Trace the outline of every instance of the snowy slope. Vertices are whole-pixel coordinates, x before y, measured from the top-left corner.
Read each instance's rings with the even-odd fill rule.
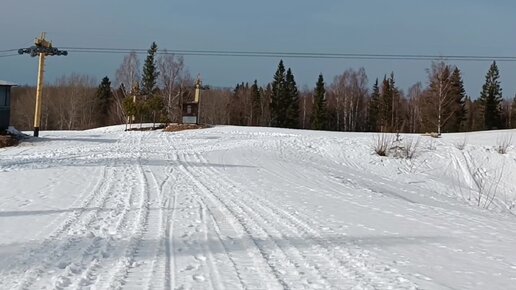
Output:
[[[373,134],[316,132],[265,128],[218,127],[211,129],[171,133],[155,132],[125,132],[121,126],[80,132],[42,132],[40,140],[26,142],[17,147],[0,149],[0,289],[368,289],[516,289],[516,218],[512,213],[516,198],[516,150],[512,146],[504,156],[495,151],[498,140],[516,135],[515,131],[484,132],[446,135],[440,139],[422,138],[416,159],[408,160],[380,157],[372,154]],[[496,193],[494,202],[478,205],[479,186],[484,194]],[[456,149],[466,136],[465,150]],[[419,136],[403,135],[405,141]]]

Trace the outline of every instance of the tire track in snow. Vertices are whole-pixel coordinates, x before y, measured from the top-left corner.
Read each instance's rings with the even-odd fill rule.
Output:
[[[164,224],[165,242],[165,255],[166,259],[165,264],[165,289],[173,289],[175,280],[173,276],[172,276],[175,270],[174,263],[173,254],[174,244],[173,235],[175,219],[175,215],[177,208],[177,204],[178,194],[177,190],[173,190],[172,203],[170,202],[170,198],[168,197],[163,201],[163,205],[167,210],[166,217],[165,215],[166,221]],[[171,170],[167,176],[165,180],[160,186],[161,187],[160,191],[165,192],[163,189],[168,182],[173,171]]]
[[[109,266],[109,260],[119,256],[123,254],[124,245],[120,243],[120,236],[124,234],[128,224],[134,216],[132,206],[136,197],[135,191],[131,182],[136,180],[135,169],[128,166],[122,175],[124,179],[119,179],[121,188],[115,191],[112,197],[116,199],[109,199],[115,204],[111,205],[114,209],[108,218],[97,216],[97,222],[102,221],[101,226],[105,227],[104,231],[100,232],[96,238],[100,240],[96,246],[87,250],[84,253],[81,261],[82,271],[78,270],[74,271],[76,275],[81,277],[71,284],[70,288],[88,287],[94,285],[103,284],[112,277],[112,270]]]
[[[465,215],[457,210],[435,206],[422,204],[409,204],[405,206],[408,213],[404,214],[400,214],[395,212],[396,207],[390,210],[373,205],[367,205],[364,201],[358,202],[351,196],[345,197],[339,192],[330,187],[324,182],[318,182],[318,186],[322,188],[326,188],[331,192],[327,196],[368,210],[372,210],[392,217],[398,219],[402,222],[408,221],[435,229],[442,232],[450,233],[460,231],[462,232],[461,236],[467,234],[469,239],[474,240],[479,238],[478,233],[488,233],[497,229],[491,225],[486,224],[484,217],[476,218],[471,215]],[[386,183],[378,181],[352,173],[348,173],[353,179],[358,180],[352,188],[366,190],[370,190],[371,184],[379,188],[386,185]],[[490,255],[488,250],[484,249],[481,243],[472,251],[488,260],[500,259],[509,267],[514,265],[507,259]],[[446,251],[453,255],[459,252],[472,252],[470,250],[447,246],[438,242],[428,243],[437,250]],[[318,168],[322,167],[328,172],[333,172],[335,169],[320,164],[310,163],[313,168]],[[343,184],[323,175],[324,179],[331,183],[342,186]],[[515,233],[509,226],[506,230]],[[400,188],[398,190],[406,191],[408,193],[414,193]],[[362,186],[362,184],[369,184],[369,186]],[[373,230],[379,231],[377,228]]]
[[[233,192],[233,200],[243,207],[248,207],[248,215],[258,215],[257,220],[264,220],[273,225],[282,225],[281,229],[277,229],[282,233],[291,233],[282,239],[294,239],[306,243],[298,251],[303,254],[307,264],[314,264],[313,267],[326,274],[318,275],[331,283],[332,287],[342,287],[346,288],[359,287],[366,287],[371,284],[381,288],[386,286],[397,285],[399,289],[412,289],[416,286],[397,275],[394,269],[380,265],[373,268],[374,263],[371,257],[366,258],[368,253],[361,251],[357,254],[348,251],[321,236],[319,232],[305,222],[265,199],[250,195],[244,190],[238,190],[242,187],[226,178],[215,169],[209,168],[214,172],[206,177],[211,179],[216,178],[224,189],[229,193]],[[385,276],[389,276],[389,280],[385,280]],[[289,246],[296,248],[296,244]],[[349,281],[355,281],[354,285]],[[355,284],[358,280],[360,285]],[[202,161],[206,162],[200,155]],[[271,227],[273,232],[275,227]]]
[[[232,263],[239,278],[245,289],[281,289],[290,288],[284,282],[274,266],[270,264],[267,253],[265,253],[265,249],[256,242],[251,235],[251,231],[246,225],[242,223],[238,213],[227,204],[222,201],[205,187],[204,185],[198,182],[196,177],[185,167],[181,167],[188,178],[205,197],[199,197],[203,200],[209,200],[208,204],[215,203],[215,207],[219,206],[225,209],[229,214],[225,214],[224,218],[231,221],[231,225],[235,225],[236,229],[231,229],[231,233],[226,233],[230,241],[218,241],[223,244],[223,249],[226,251],[225,254]],[[236,262],[243,260],[236,254],[227,249],[233,249],[244,250],[246,259],[251,259],[253,265],[248,265],[248,263]],[[218,224],[219,229],[228,227]],[[257,274],[261,280],[256,280]]]
[[[151,289],[162,288],[171,289],[173,284],[172,275],[173,267],[170,254],[172,243],[170,236],[173,229],[176,196],[176,192],[172,197],[167,185],[172,181],[176,181],[173,177],[173,169],[170,165],[164,168],[165,178],[160,182],[150,166],[142,166],[140,158],[149,156],[144,151],[140,151],[137,167],[141,198],[138,215],[135,220],[135,225],[123,257],[117,264],[116,271],[110,284],[111,288],[117,289],[122,288]],[[150,134],[145,134],[147,138],[151,138]]]
[[[118,159],[114,159],[112,166],[112,180],[116,180],[116,183],[110,182],[110,186],[107,190],[96,211],[92,211],[89,218],[84,223],[78,223],[78,227],[73,234],[78,235],[82,240],[66,251],[62,253],[62,257],[54,263],[60,270],[52,274],[53,287],[56,289],[69,288],[89,287],[93,284],[97,282],[99,271],[102,265],[110,255],[116,241],[113,238],[112,234],[116,234],[126,223],[124,219],[128,217],[131,210],[131,204],[127,204],[127,200],[131,201],[135,192],[132,190],[127,190],[126,186],[130,186],[135,180],[135,176],[132,168],[119,163]],[[120,153],[122,150],[118,141],[113,153]],[[138,144],[141,144],[142,136],[138,140]],[[131,156],[134,152],[134,148],[129,152]],[[41,282],[45,282],[49,278],[41,279]],[[126,191],[130,192],[129,197],[127,197]],[[39,289],[44,286],[38,286]]]
[[[27,268],[22,278],[18,278],[14,287],[22,289],[30,288],[32,284],[39,280],[41,275],[47,274],[48,269],[55,268],[65,268],[67,265],[56,265],[60,258],[69,250],[79,246],[83,240],[79,237],[70,236],[70,232],[80,229],[82,224],[87,224],[93,220],[95,214],[92,212],[97,212],[105,199],[108,197],[109,189],[113,186],[114,176],[114,169],[105,167],[101,178],[86,201],[80,206],[80,210],[73,213],[71,217],[68,217],[65,221],[50,237],[43,241],[41,246],[34,250],[29,254],[29,259],[35,261],[41,261],[41,265],[35,267]],[[41,281],[45,283],[50,281]]]
[[[150,212],[158,216],[159,221],[156,235],[149,230],[145,239],[156,239],[158,242],[154,251],[153,255],[148,255],[147,260],[152,261],[152,266],[150,280],[147,289],[157,289],[165,287],[165,289],[171,289],[172,285],[171,266],[171,258],[170,253],[171,249],[170,240],[170,231],[173,230],[173,214],[176,200],[175,191],[173,196],[169,196],[173,193],[166,189],[172,178],[172,174],[175,174],[171,166],[166,168],[167,175],[160,184],[153,172],[149,169],[148,173],[153,187],[157,189],[157,195],[154,204],[159,207],[159,211]]]
[[[138,213],[133,222],[132,234],[126,242],[128,244],[123,254],[116,264],[112,281],[111,280],[109,288],[114,289],[120,289],[124,287],[130,274],[129,271],[139,265],[135,261],[139,249],[141,248],[144,234],[147,230],[149,214],[149,191],[147,187],[148,185],[144,171],[140,163],[138,163],[136,167],[138,181],[139,195]]]
[[[176,173],[178,180],[178,185],[177,189],[182,193],[178,203],[176,218],[181,221],[174,229],[173,233],[174,247],[173,252],[174,256],[175,278],[175,289],[189,289],[193,288],[200,289],[233,289],[228,282],[234,280],[232,276],[232,270],[228,271],[229,260],[217,253],[217,240],[211,239],[212,232],[210,228],[210,222],[211,216],[206,204],[199,197],[197,192],[199,189],[193,185],[182,164],[180,164]],[[220,276],[223,272],[224,277]]]
[[[434,228],[440,232],[448,233],[453,232],[458,238],[462,238],[464,234],[468,234],[471,240],[479,240],[478,232],[483,232],[492,232],[495,238],[501,235],[489,230],[496,230],[493,226],[487,225],[482,221],[486,221],[480,214],[474,214],[480,218],[476,218],[471,215],[465,215],[456,209],[444,208],[436,206],[421,204],[406,204],[403,208],[409,212],[401,214],[396,212],[399,208],[399,202],[394,199],[392,201],[386,200],[388,204],[383,203],[379,205],[372,204],[372,200],[360,199],[352,195],[346,195],[342,192],[336,191],[332,186],[328,186],[328,182],[340,186],[347,185],[341,182],[337,182],[324,174],[320,175],[321,179],[306,176],[302,174],[291,181],[286,181],[294,185],[298,184],[300,180],[308,180],[321,181],[316,184],[314,183],[315,188],[322,188],[331,193],[326,196],[352,204],[370,211],[374,214],[381,213],[396,219],[401,223],[405,223],[408,221],[418,224],[422,224]],[[465,248],[458,245],[448,245],[438,242],[428,242],[429,246],[440,252],[445,251],[444,255],[449,256],[455,256],[460,259],[463,259],[456,253],[463,253],[469,255],[480,253],[487,260],[494,260],[503,262],[504,266],[508,268],[513,267],[513,263],[503,257],[495,256],[491,255],[488,250],[484,249],[478,245],[472,248]],[[371,183],[373,187],[383,188],[387,186],[385,182],[373,180],[364,176],[351,173],[351,178],[359,181],[352,184],[352,189],[367,191]],[[307,164],[305,167],[312,168],[318,171],[336,174],[338,177],[339,172],[335,166],[342,167],[342,164],[335,164],[333,168],[324,163],[315,163],[311,158],[307,158],[302,161]],[[288,172],[286,168],[285,168],[270,173],[274,176]],[[381,232],[381,230],[356,224],[366,229]],[[421,281],[420,275],[414,274],[417,280]],[[416,193],[413,191],[405,190],[407,193],[411,194]],[[388,205],[392,210],[386,209],[384,205]],[[402,187],[397,190],[404,190]],[[369,186],[359,186],[367,184]]]
[[[217,184],[223,181],[217,176],[207,174],[198,178],[193,175],[194,180],[199,180],[199,187],[208,191],[214,196],[230,210],[244,228],[253,241],[259,249],[269,265],[284,288],[295,289],[308,287],[315,288],[323,287],[329,288],[327,281],[319,271],[317,265],[310,265],[312,262],[305,257],[290,243],[288,239],[283,239],[281,232],[268,224],[272,223],[263,223],[267,218],[256,210],[251,208],[244,203],[238,202],[239,197],[225,198],[215,192],[228,191],[232,186],[228,184],[217,189],[213,190],[213,184],[206,184],[201,180],[217,180]],[[195,171],[199,174],[205,171],[200,169]],[[197,157],[195,161],[201,161]],[[335,285],[343,285],[341,282]],[[332,268],[326,270],[332,271]],[[307,280],[305,276],[309,276]]]

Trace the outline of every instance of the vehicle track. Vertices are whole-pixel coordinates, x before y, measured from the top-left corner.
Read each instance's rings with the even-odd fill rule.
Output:
[[[104,167],[102,173],[95,186],[91,191],[91,194],[78,206],[79,210],[72,212],[58,228],[49,235],[37,248],[30,250],[28,254],[22,259],[28,262],[15,261],[19,265],[28,265],[28,267],[19,271],[22,273],[17,273],[18,278],[9,279],[14,285],[7,286],[12,289],[18,288],[23,289],[30,288],[33,283],[40,279],[40,276],[45,274],[48,269],[55,266],[55,262],[59,260],[63,253],[81,243],[81,238],[70,236],[70,233],[77,229],[79,224],[88,223],[93,217],[92,211],[97,211],[103,200],[105,199],[113,181],[113,169]],[[41,263],[34,267],[30,261],[37,261]]]

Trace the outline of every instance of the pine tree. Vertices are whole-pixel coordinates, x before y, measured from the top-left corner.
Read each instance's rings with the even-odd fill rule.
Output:
[[[287,113],[285,127],[290,128],[299,128],[299,93],[297,87],[297,85],[295,81],[294,76],[290,68],[286,72],[286,89],[285,101],[287,110],[286,113]]]
[[[107,76],[102,79],[102,81],[97,90],[95,103],[97,118],[97,126],[105,126],[109,125],[109,117],[110,109],[114,100],[112,91],[111,90],[111,82]]]
[[[486,76],[486,81],[483,86],[481,94],[479,99],[482,109],[484,121],[484,129],[490,130],[500,128],[502,127],[501,118],[501,103],[503,99],[502,94],[502,90],[500,86],[499,75],[499,71],[495,61],[494,61],[491,66]]]
[[[466,104],[465,106],[466,98],[466,94],[464,86],[460,69],[456,67],[453,72],[450,78],[453,100],[452,108],[454,112],[454,115],[448,127],[448,131],[456,132],[461,131],[465,131],[466,109]]]
[[[153,42],[149,50],[148,49],[148,54],[144,64],[142,82],[142,94],[149,96],[155,93],[157,89],[156,87],[157,79],[159,75],[156,65],[156,55],[158,48],[155,42]]]
[[[325,130],[327,127],[327,122],[328,114],[326,104],[326,94],[324,81],[322,73],[320,74],[317,81],[316,86],[314,93],[314,101],[312,119],[312,129],[317,130]]]
[[[379,82],[377,77],[375,84],[373,86],[371,97],[368,107],[368,114],[367,127],[368,131],[375,132],[379,131],[378,130],[378,126],[380,115],[380,95]]]
[[[272,90],[271,99],[270,109],[271,119],[271,125],[274,127],[285,127],[286,123],[286,110],[287,106],[286,97],[287,89],[285,68],[282,59],[279,64],[271,85]]]
[[[260,90],[257,83],[256,79],[251,87],[251,100],[252,104],[251,109],[251,126],[255,126],[259,125],[262,115],[262,108],[261,103],[262,103]]]

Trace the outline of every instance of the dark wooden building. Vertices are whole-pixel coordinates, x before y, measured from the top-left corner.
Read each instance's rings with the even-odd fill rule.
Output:
[[[15,85],[15,84],[0,80],[0,131],[4,131],[4,130],[8,129],[10,120],[10,115],[11,93],[11,87]]]

